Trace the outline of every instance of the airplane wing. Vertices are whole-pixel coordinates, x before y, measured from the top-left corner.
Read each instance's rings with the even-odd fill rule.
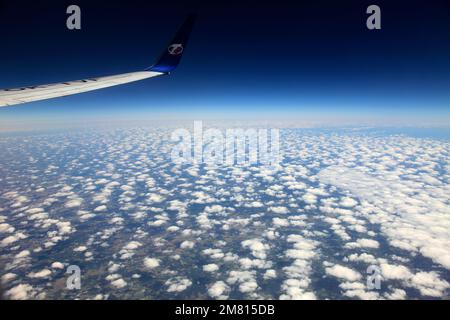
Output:
[[[35,85],[12,89],[6,89],[0,90],[0,107],[59,97],[95,90],[150,78],[162,75],[167,75],[176,68],[180,61],[185,48],[195,20],[194,16],[190,14],[175,35],[173,39],[155,64],[145,70],[115,75],[100,77],[43,85]]]

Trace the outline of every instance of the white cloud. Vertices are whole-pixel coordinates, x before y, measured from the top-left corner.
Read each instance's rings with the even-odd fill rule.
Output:
[[[412,273],[411,272],[407,267],[399,265],[393,265],[385,263],[381,263],[383,264],[380,264],[381,272],[384,279],[404,280],[408,279],[412,277]]]
[[[205,249],[201,252],[204,253],[202,254],[209,255],[210,258],[215,259],[220,259],[224,257],[225,255],[222,251],[221,249],[217,249],[209,248],[210,249]]]
[[[72,200],[68,200],[70,201],[66,202],[65,207],[68,208],[75,208],[81,206],[81,205],[83,201],[82,199],[74,199]]]
[[[166,229],[168,232],[175,232],[179,230],[180,228],[176,226],[171,226]]]
[[[99,205],[101,206],[97,206],[94,210],[94,212],[103,212],[107,210],[107,206],[105,205]]]
[[[20,232],[17,232],[13,235],[9,236],[5,238],[0,242],[0,246],[3,247],[9,246],[10,245],[20,240],[27,238],[27,237],[24,233]]]
[[[51,270],[47,269],[43,269],[37,272],[32,272],[27,275],[28,277],[33,278],[48,278],[51,274],[52,273]]]
[[[276,270],[272,269],[267,269],[263,276],[263,278],[266,280],[276,278],[277,276]]]
[[[398,289],[393,289],[392,292],[386,294],[385,297],[386,299],[391,300],[403,300],[407,298],[407,295],[405,290],[400,289],[396,288]]]
[[[121,278],[117,279],[111,282],[111,285],[118,289],[125,288],[123,287],[127,286],[127,282]]]
[[[441,280],[436,272],[417,272],[410,280],[411,286],[419,290],[422,295],[436,297],[442,297],[445,295],[445,291],[450,288],[450,284],[445,280]]]
[[[289,220],[285,219],[277,218],[273,218],[272,221],[273,225],[280,227],[284,227],[289,226]]]
[[[365,253],[359,254],[355,254],[357,253],[349,255],[346,259],[349,261],[359,261],[363,262],[367,264],[373,264],[373,265],[377,264],[378,261],[377,260],[373,255]]]
[[[148,269],[152,269],[158,267],[160,264],[160,260],[155,258],[146,257],[144,260],[144,266]]]
[[[158,227],[166,223],[167,223],[167,219],[158,219],[160,220],[151,221],[153,222],[148,222],[148,225],[151,226]]]
[[[343,207],[349,208],[353,207],[357,205],[357,201],[356,201],[352,198],[349,197],[345,197],[340,201],[339,205]]]
[[[286,130],[282,138],[286,160],[274,169],[255,166],[194,166],[189,169],[192,175],[186,174],[186,167],[171,164],[166,156],[170,146],[161,142],[168,130],[126,129],[113,133],[88,135],[93,146],[100,145],[102,149],[90,148],[86,158],[73,157],[73,153],[67,152],[67,162],[55,168],[58,159],[48,153],[47,168],[32,167],[30,172],[35,187],[30,194],[20,195],[26,188],[16,183],[23,180],[20,170],[6,171],[13,177],[5,182],[5,190],[19,190],[0,194],[3,199],[0,220],[0,246],[4,247],[7,273],[1,279],[10,278],[8,285],[16,285],[21,275],[40,286],[16,288],[16,293],[34,299],[47,290],[47,278],[30,279],[26,277],[50,270],[56,275],[62,275],[65,265],[50,258],[41,260],[37,270],[31,269],[31,259],[63,240],[77,241],[78,237],[69,238],[76,228],[88,237],[77,245],[80,259],[92,259],[90,249],[94,250],[111,287],[131,288],[131,281],[124,287],[125,279],[138,279],[140,275],[128,272],[133,260],[125,260],[144,252],[154,252],[154,257],[139,257],[137,261],[141,267],[168,283],[163,287],[173,292],[181,292],[180,298],[194,298],[198,288],[185,278],[195,270],[181,268],[192,253],[201,255],[200,271],[214,273],[204,276],[215,278],[206,287],[204,294],[216,299],[237,298],[243,292],[248,299],[312,299],[316,298],[403,299],[427,297],[440,298],[448,296],[449,289],[446,268],[450,270],[450,225],[448,195],[448,142],[397,136],[361,135],[353,130],[351,134],[305,134],[295,129]],[[365,289],[366,267],[372,264],[382,269],[382,291]],[[338,287],[331,290],[319,288],[317,280],[328,276],[338,278]],[[57,213],[59,206],[74,208],[62,216]],[[47,146],[41,141],[30,138],[36,147]],[[92,282],[88,273],[84,286],[88,289]],[[334,262],[323,263],[323,269],[314,266],[327,259]],[[65,168],[79,175],[65,175]],[[40,187],[45,187],[44,193],[34,194]],[[108,299],[108,294],[100,293],[101,299]],[[29,235],[15,229],[30,230]],[[161,261],[170,261],[166,269]],[[272,284],[279,287],[279,292],[273,290]],[[5,168],[9,170],[13,164],[8,162]],[[100,213],[93,214],[96,205]],[[57,258],[67,262],[67,256]],[[124,278],[117,272],[127,272]]]
[[[360,280],[362,277],[360,273],[350,268],[340,265],[333,265],[335,266],[325,268],[326,273],[329,275],[342,279],[352,282],[355,281]]]
[[[371,248],[375,249],[379,248],[379,242],[375,240],[371,239],[359,239],[355,242],[351,242],[346,244],[345,247],[348,248]]]
[[[28,250],[24,250],[15,255],[15,259],[20,259],[28,257],[30,255],[30,251]]]
[[[85,246],[79,246],[75,248],[74,247],[73,251],[78,252],[83,252],[87,250],[87,247]]]
[[[35,291],[31,285],[27,284],[20,284],[6,291],[6,295],[9,299],[16,300],[25,300],[29,299],[33,297],[35,293]]]
[[[312,300],[316,299],[315,294],[308,289],[311,283],[310,276],[312,269],[311,265],[312,261],[317,255],[314,249],[316,248],[317,242],[306,238],[298,234],[291,234],[287,236],[286,241],[292,245],[293,249],[287,249],[285,254],[288,258],[293,259],[293,263],[289,266],[283,268],[283,270],[287,279],[283,281],[281,288],[283,292],[279,298],[282,300]]]
[[[317,196],[315,194],[311,193],[306,193],[302,198],[305,203],[310,204],[315,204],[317,201]]]
[[[285,207],[281,206],[276,206],[278,207],[271,207],[268,209],[275,213],[280,214],[285,214],[289,213],[289,209]]]
[[[187,240],[183,241],[180,245],[180,248],[185,249],[192,249],[194,247],[195,243],[192,241]]]
[[[214,272],[218,270],[219,268],[217,264],[206,264],[208,265],[203,265],[203,270],[207,272]]]
[[[226,283],[222,281],[218,281],[213,284],[213,285],[209,287],[208,292],[209,296],[215,299],[227,299],[228,297],[227,293],[229,290],[230,289],[228,285],[226,285]]]
[[[258,287],[258,286],[255,280],[251,280],[244,282],[239,285],[239,291],[243,293],[250,293],[255,291]]]
[[[433,183],[431,187],[427,186],[427,180],[422,180],[420,175],[401,176],[401,174],[390,172],[383,167],[376,167],[376,174],[368,174],[364,168],[351,168],[335,165],[322,170],[318,175],[321,182],[333,185],[349,191],[361,200],[360,210],[373,224],[379,224],[382,232],[388,239],[391,245],[402,249],[415,252],[419,251],[422,255],[450,270],[450,238],[448,230],[450,223],[449,208],[447,203],[448,199],[448,190]],[[405,140],[405,148],[409,148],[408,143],[414,144],[421,149],[423,153],[430,150],[426,144],[422,145],[402,137],[402,141],[395,141],[401,146]],[[407,169],[398,166],[398,171]],[[410,160],[417,163],[417,158]],[[406,152],[399,147],[399,151]]]
[[[4,284],[5,284],[17,278],[17,275],[13,273],[9,272],[10,273],[7,273],[1,276],[1,283]]]
[[[190,286],[192,285],[192,283],[189,279],[185,278],[178,277],[171,279],[167,280],[165,284],[168,286],[167,291],[168,292],[181,292],[185,290]]]
[[[60,262],[54,262],[53,264],[52,262],[51,268],[56,269],[64,269],[64,264]]]
[[[241,242],[242,247],[244,248],[248,248],[250,249],[253,256],[259,259],[266,259],[267,254],[266,253],[266,252],[269,248],[269,246],[258,239],[248,239],[250,240],[245,240]]]
[[[0,226],[0,233],[11,233],[15,231],[15,228],[10,225],[6,223],[1,223]]]
[[[282,287],[284,294],[280,295],[280,300],[315,300],[316,298],[315,293],[306,290],[309,285],[309,281],[306,279],[295,279],[291,278],[284,281]]]
[[[141,243],[137,241],[132,241],[128,243],[124,248],[126,250],[134,250],[142,246],[142,243]]]
[[[246,206],[256,208],[260,208],[264,207],[264,204],[262,202],[258,201],[254,201],[250,203]]]
[[[310,250],[294,249],[288,249],[286,252],[286,257],[294,259],[309,259],[313,258],[316,254],[315,252]]]
[[[163,201],[164,199],[164,197],[158,194],[150,194],[148,198],[152,203],[159,203]]]

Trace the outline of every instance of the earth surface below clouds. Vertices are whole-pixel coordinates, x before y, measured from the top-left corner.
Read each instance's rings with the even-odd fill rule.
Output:
[[[204,299],[448,299],[450,290],[450,231],[449,140],[398,134],[383,130],[356,130],[280,129],[280,136],[283,159],[278,167],[257,165],[239,166],[176,165],[171,159],[172,142],[169,128],[137,127],[111,130],[102,129],[14,134],[1,134],[0,140],[0,254],[2,286],[7,299]],[[68,266],[79,266],[81,273],[81,289],[69,290],[66,285]],[[379,281],[379,288],[368,286]]]

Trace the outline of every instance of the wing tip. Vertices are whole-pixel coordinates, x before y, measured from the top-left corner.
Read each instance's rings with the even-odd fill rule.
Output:
[[[156,63],[152,66],[146,69],[146,71],[151,71],[160,72],[168,74],[173,71],[177,67],[181,60],[182,56],[184,52],[192,30],[197,16],[195,13],[190,13],[185,19],[183,23],[176,33],[173,39],[165,49]]]

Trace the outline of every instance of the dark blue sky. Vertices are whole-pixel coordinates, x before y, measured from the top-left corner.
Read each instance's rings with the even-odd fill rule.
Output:
[[[303,1],[136,1],[20,1],[0,1],[0,37],[2,45],[0,52],[0,88],[49,83],[139,70],[151,65],[169,40],[188,12],[198,13],[198,20],[181,64],[170,77],[157,78],[83,94],[0,109],[0,118],[8,120],[32,117],[38,119],[126,114],[131,117],[146,114],[230,113],[303,115],[316,114],[345,114],[430,117],[450,120],[450,0],[332,1],[313,0]],[[70,31],[65,28],[66,6],[77,3],[82,9],[82,31]],[[366,7],[371,4],[380,5],[382,12],[382,30],[370,31],[366,28]]]

